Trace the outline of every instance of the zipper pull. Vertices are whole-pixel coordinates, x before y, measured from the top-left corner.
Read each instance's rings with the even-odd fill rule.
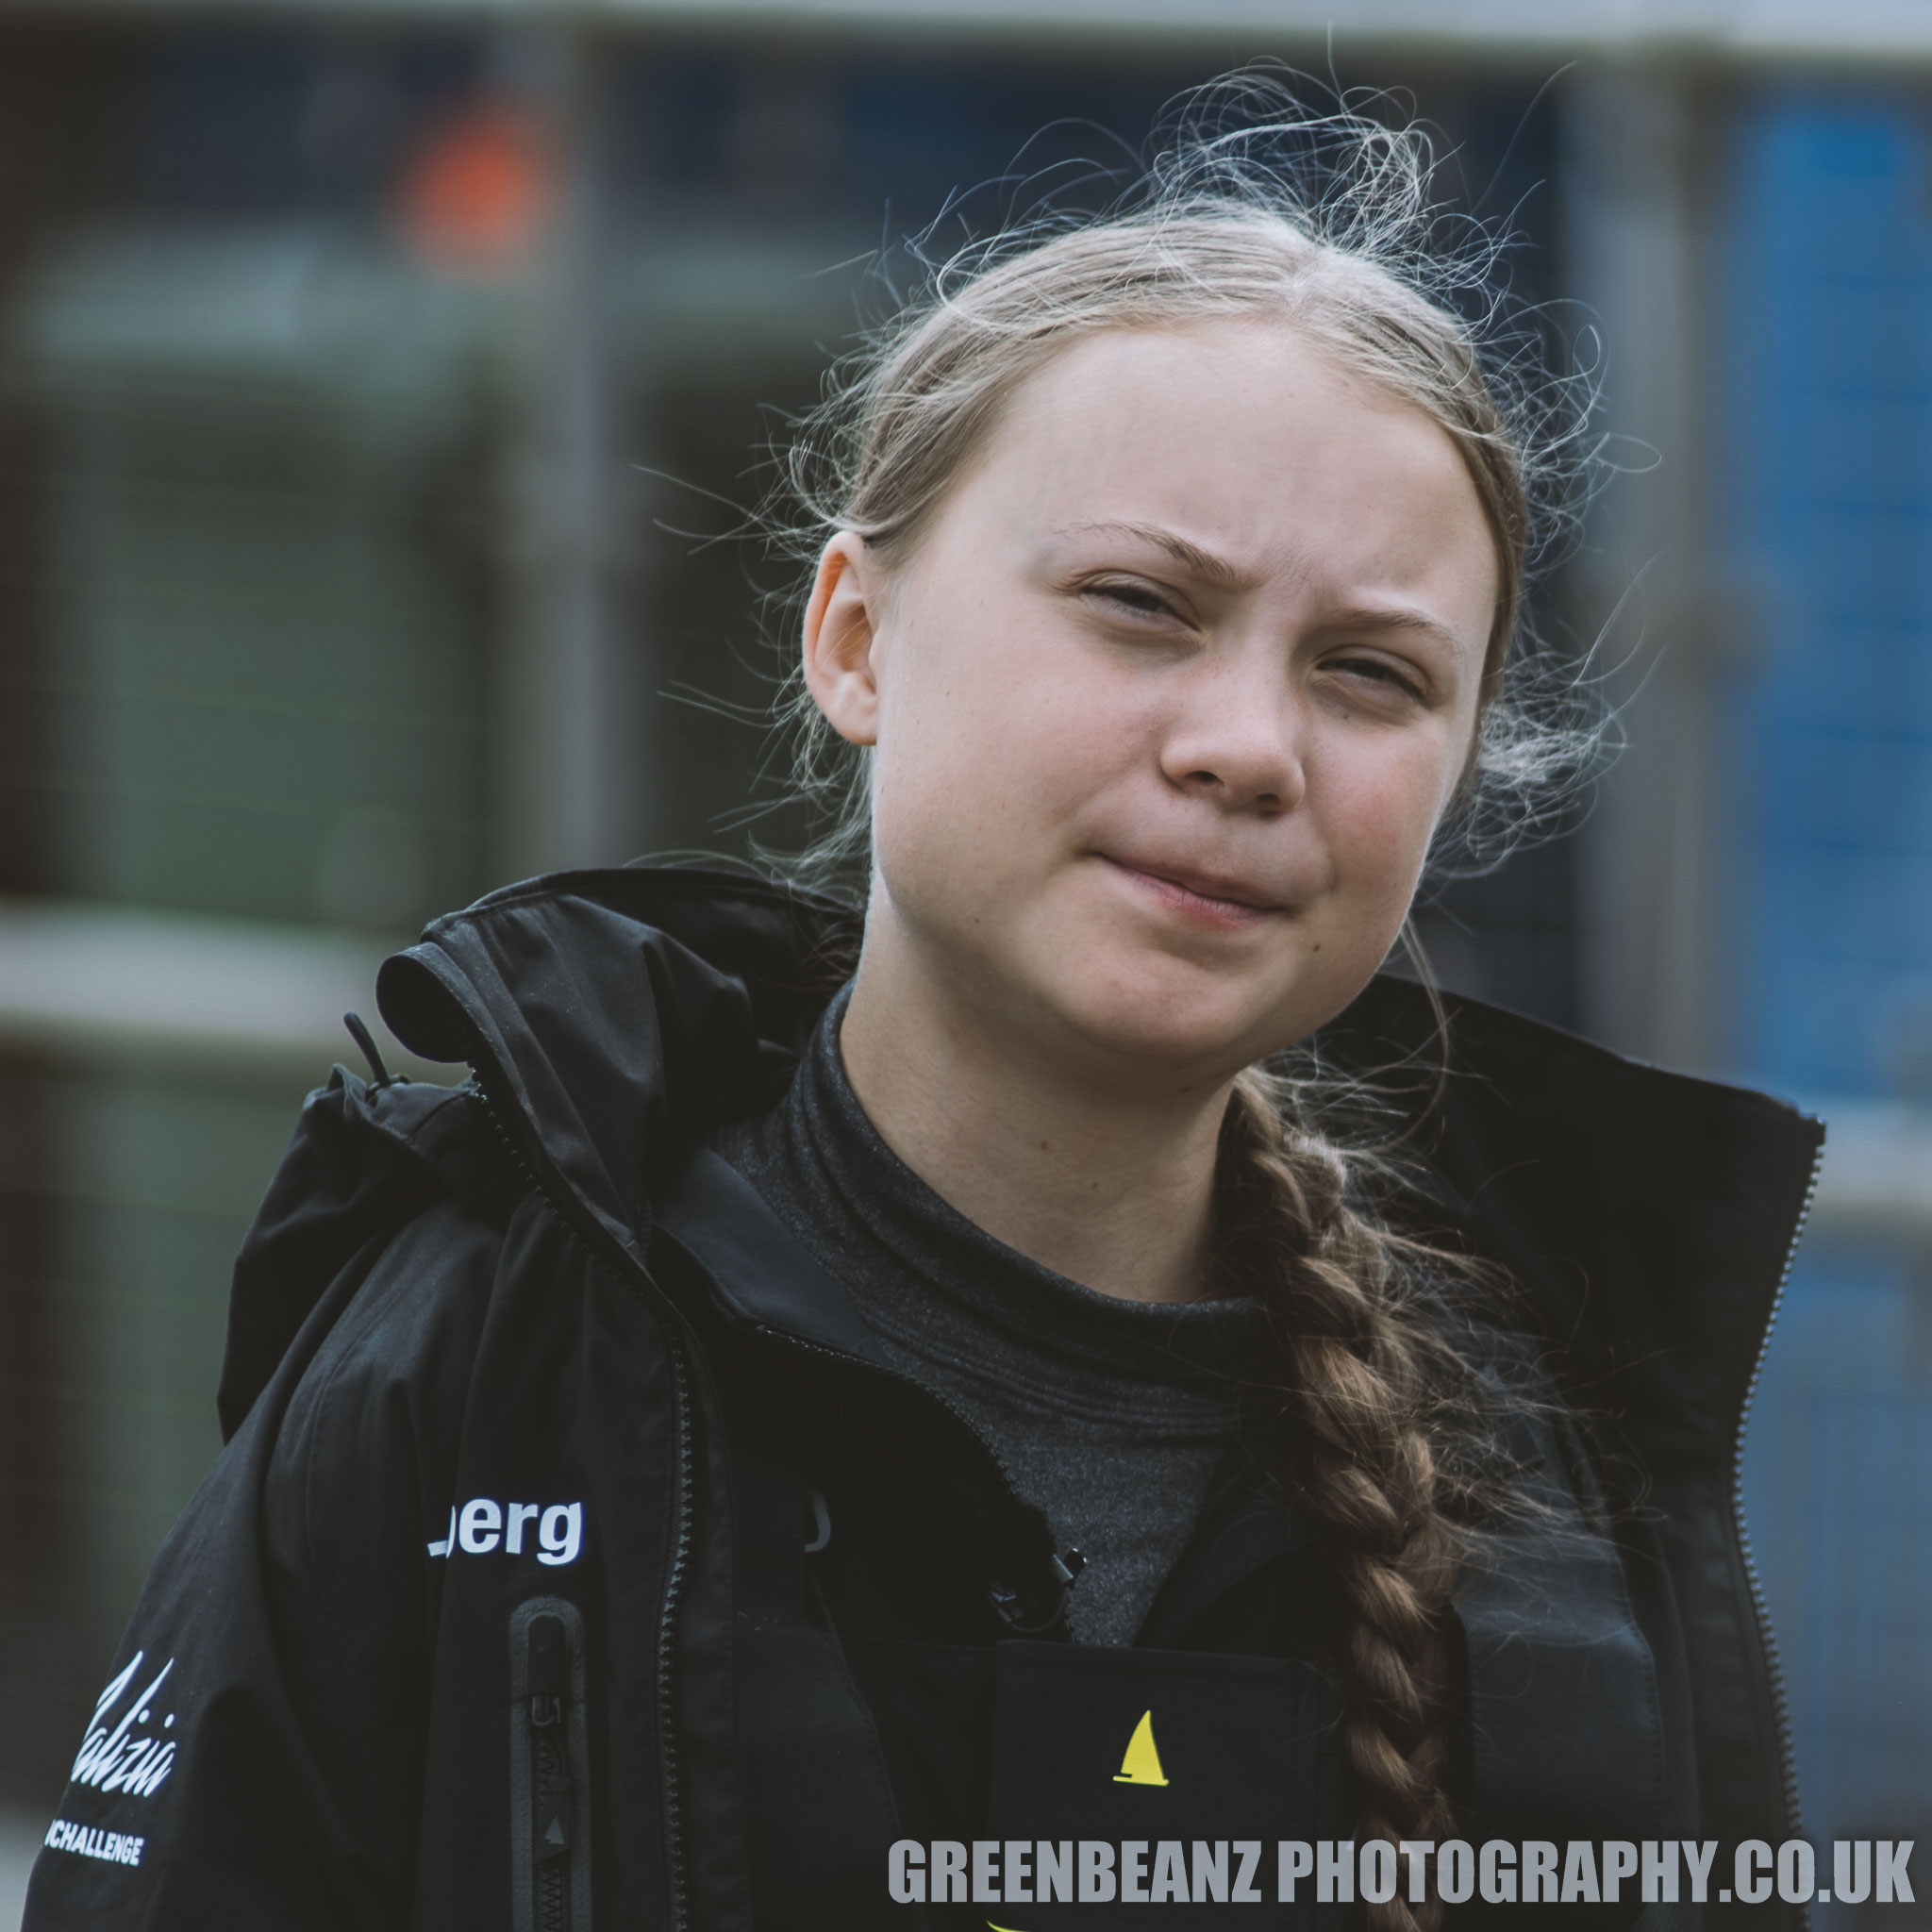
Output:
[[[562,1622],[553,1615],[535,1617],[528,1627],[530,1723],[541,1730],[560,1724],[568,1678],[567,1642]]]
[[[538,1826],[535,1857],[540,1865],[568,1855],[571,1847],[570,1824],[575,1807],[568,1738],[563,1723],[570,1678],[568,1638],[560,1618],[542,1615],[532,1620],[528,1629],[528,1722],[538,1740]]]

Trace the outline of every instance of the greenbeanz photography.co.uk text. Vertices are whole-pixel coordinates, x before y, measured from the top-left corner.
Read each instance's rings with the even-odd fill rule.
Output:
[[[1772,1903],[1911,1904],[1910,1840],[1843,1840],[1821,1850],[1800,1838],[1777,1844],[1746,1840],[1723,1862],[1718,1840],[1423,1841],[1261,1840],[900,1840],[890,1849],[889,1896],[899,1904],[1145,1904],[1386,1903],[1399,1896],[1420,1903],[1431,1893],[1453,1905],[1478,1897],[1488,1904]]]

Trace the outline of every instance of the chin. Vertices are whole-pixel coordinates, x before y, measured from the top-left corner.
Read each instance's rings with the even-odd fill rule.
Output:
[[[1157,1073],[1188,1080],[1217,1081],[1298,1038],[1294,1018],[1276,1002],[1257,998],[1254,989],[1220,982],[1193,971],[1136,971],[1124,966],[1094,971],[1091,965],[1077,982],[1054,987],[1048,1001],[1069,1034],[1125,1074]]]
[[[1346,1008],[1372,976],[1381,957],[1357,948],[1323,947],[1316,958],[1278,956],[1257,972],[1251,958],[1243,971],[1130,944],[1120,947],[1067,947],[1058,958],[1040,960],[1050,1004],[1077,1036],[1105,1053],[1218,1078],[1302,1040]]]

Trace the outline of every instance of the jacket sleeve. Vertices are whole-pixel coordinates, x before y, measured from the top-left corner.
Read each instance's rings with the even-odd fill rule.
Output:
[[[158,1553],[92,1714],[30,1882],[23,1932],[141,1928],[145,1932],[297,1932],[400,1926],[409,1921],[437,1569],[423,1562],[425,1519],[447,1505],[444,1417],[459,1405],[493,1266],[494,1231],[417,1171],[394,1131],[371,1137],[372,1096],[341,1076],[311,1106],[237,1269],[237,1303],[246,1288],[273,1304],[239,1310],[257,1357],[275,1323],[291,1331],[264,1385],[247,1388],[244,1418]],[[224,1375],[225,1409],[241,1383]]]

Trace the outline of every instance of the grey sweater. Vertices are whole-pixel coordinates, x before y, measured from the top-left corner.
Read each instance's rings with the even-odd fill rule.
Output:
[[[989,1443],[1019,1494],[1045,1513],[1060,1550],[1077,1549],[1087,1560],[1068,1601],[1072,1632],[1083,1643],[1129,1643],[1191,1530],[1233,1432],[1235,1380],[1266,1343],[1259,1307],[1243,1298],[1145,1306],[1091,1291],[1009,1249],[950,1207],[888,1148],[853,1093],[838,1046],[842,997],[817,1030],[786,1099],[767,1117],[717,1129],[708,1143],[757,1188],[820,1265],[840,1281],[892,1363],[960,1409]]]

